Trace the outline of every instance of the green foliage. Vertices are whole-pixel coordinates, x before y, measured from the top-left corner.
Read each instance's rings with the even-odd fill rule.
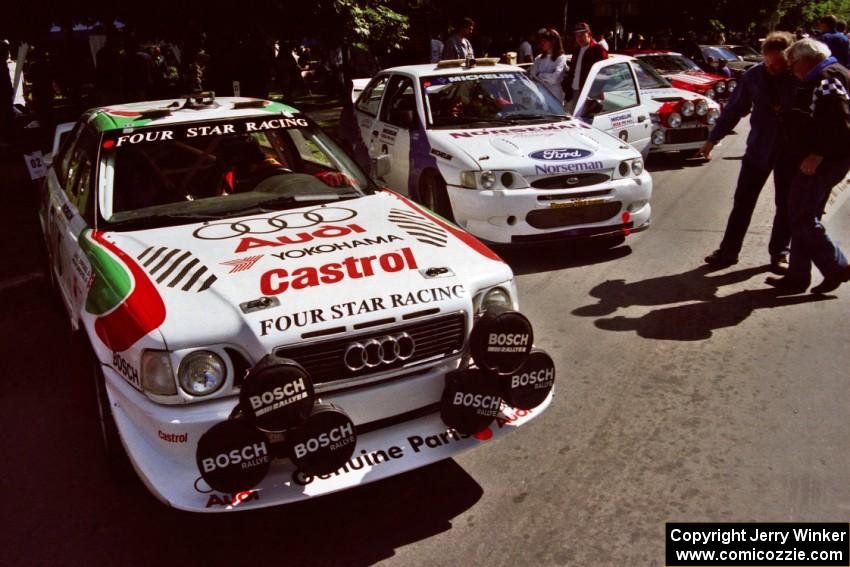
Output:
[[[315,4],[317,20],[322,23],[321,28],[325,30],[329,36],[339,39],[348,44],[360,47],[384,50],[391,49],[400,49],[403,43],[408,39],[409,17],[392,9],[388,0],[321,0]]]

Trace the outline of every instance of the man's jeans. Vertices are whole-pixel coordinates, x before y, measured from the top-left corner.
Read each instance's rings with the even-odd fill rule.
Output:
[[[817,169],[815,175],[808,176],[797,170],[791,185],[789,204],[792,232],[792,242],[790,263],[788,277],[796,281],[809,282],[811,278],[811,266],[813,262],[824,277],[833,276],[848,265],[847,259],[835,243],[829,238],[820,220],[825,206],[833,187],[844,179],[850,169],[850,157],[824,160]]]
[[[754,165],[745,157],[743,161],[736,188],[733,207],[728,220],[726,230],[720,246],[721,253],[725,256],[738,257],[760,193],[770,174],[770,170],[764,170]],[[788,212],[788,198],[793,172],[798,165],[791,160],[784,160],[780,158],[774,167],[775,203],[776,208],[769,246],[769,252],[772,258],[789,253],[790,248],[791,235],[790,218]]]

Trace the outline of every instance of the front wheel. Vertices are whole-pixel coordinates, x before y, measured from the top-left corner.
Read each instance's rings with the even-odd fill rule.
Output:
[[[446,184],[442,177],[438,172],[430,171],[424,174],[422,180],[420,190],[420,200],[422,204],[450,222],[454,222],[451,204],[447,191]]]

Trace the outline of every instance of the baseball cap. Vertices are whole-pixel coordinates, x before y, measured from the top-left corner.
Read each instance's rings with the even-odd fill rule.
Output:
[[[575,24],[573,31],[575,33],[584,32],[588,32],[592,31],[588,23],[584,22],[580,22],[580,23]]]

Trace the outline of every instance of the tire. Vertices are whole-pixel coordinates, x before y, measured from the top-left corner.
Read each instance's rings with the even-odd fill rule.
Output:
[[[87,371],[92,381],[95,396],[98,424],[100,431],[102,448],[107,464],[115,479],[126,480],[132,476],[132,467],[121,440],[113,415],[105,384],[105,378],[102,371],[100,362],[94,354],[90,352]]]
[[[450,222],[454,222],[454,217],[452,212],[451,203],[447,193],[446,184],[441,175],[434,171],[428,171],[423,174],[420,186],[420,203]]]

